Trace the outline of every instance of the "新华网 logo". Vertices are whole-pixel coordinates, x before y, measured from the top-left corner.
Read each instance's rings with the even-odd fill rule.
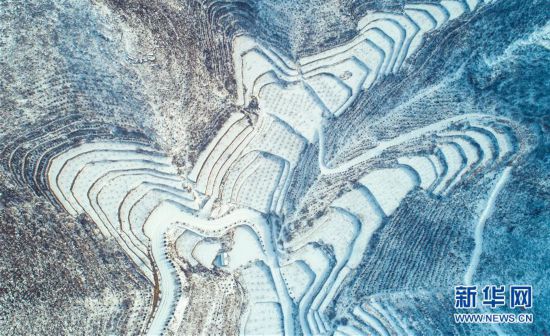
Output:
[[[533,308],[533,289],[531,285],[509,285],[507,290],[505,285],[488,285],[481,287],[473,285],[461,285],[455,287],[454,296],[454,307],[461,310],[472,309],[480,309],[489,308],[493,309],[501,307],[506,307],[512,309],[519,308],[523,310]],[[525,313],[515,314],[515,312],[505,313],[488,313],[460,313],[454,314],[455,322],[458,323],[533,323],[533,314]]]

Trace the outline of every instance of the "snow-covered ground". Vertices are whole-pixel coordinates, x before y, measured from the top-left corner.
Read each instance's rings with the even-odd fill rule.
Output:
[[[87,214],[98,226],[105,237],[114,239],[153,285],[157,296],[148,332],[154,335],[161,334],[182,319],[174,319],[174,311],[185,312],[188,300],[181,298],[183,272],[175,266],[175,260],[196,269],[230,272],[240,282],[246,301],[241,328],[244,334],[292,334],[300,328],[307,335],[329,334],[334,327],[327,313],[349,275],[357,269],[375,233],[396,211],[413,190],[423,189],[429,196],[443,197],[450,194],[471,176],[503,165],[517,152],[511,120],[478,113],[467,113],[444,119],[378,143],[354,158],[333,167],[325,161],[327,148],[325,126],[329,118],[340,118],[359,95],[385,76],[398,73],[410,57],[422,46],[427,34],[477,7],[477,0],[461,1],[445,0],[438,3],[407,4],[400,13],[370,12],[358,22],[355,37],[348,42],[316,54],[291,60],[247,35],[236,36],[233,41],[233,55],[238,105],[255,112],[234,112],[198,157],[196,164],[186,177],[182,177],[172,158],[149,146],[129,141],[96,141],[79,143],[54,156],[48,164],[47,179],[49,189],[58,202],[73,216]],[[347,190],[328,200],[328,208],[312,220],[309,228],[281,244],[275,240],[278,221],[284,221],[283,209],[296,172],[303,164],[304,151],[318,145],[318,157],[313,162],[322,177],[329,181],[384,155],[390,149],[401,154],[383,161],[385,165],[360,172]],[[390,309],[373,300],[367,305],[353,308],[352,314],[371,331],[383,335],[392,334],[387,328],[408,332]],[[471,284],[482,251],[483,229],[498,195],[509,175],[510,168],[506,168],[493,188],[475,230],[475,248],[464,280]],[[352,324],[338,327],[335,334],[348,335],[361,334]],[[167,233],[176,230],[172,252],[168,250]]]
[[[488,198],[474,230],[474,238],[475,246],[471,256],[470,262],[464,276],[464,284],[469,285],[473,284],[473,278],[479,264],[481,255],[483,251],[483,238],[485,223],[492,213],[498,196],[509,178],[512,167],[506,167],[497,179],[495,184]]]

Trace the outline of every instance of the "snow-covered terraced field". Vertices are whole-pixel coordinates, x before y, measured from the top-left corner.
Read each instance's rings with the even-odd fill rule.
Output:
[[[384,10],[370,10],[355,18],[352,38],[314,53],[290,54],[276,49],[275,45],[246,33],[239,20],[248,20],[253,5],[241,1],[202,1],[209,23],[196,29],[207,30],[228,20],[223,37],[228,49],[211,46],[230,61],[235,80],[226,85],[235,89],[230,112],[220,118],[216,133],[208,134],[197,155],[182,155],[159,136],[145,134],[123,123],[89,122],[74,114],[36,127],[1,148],[2,165],[20,187],[27,187],[81,222],[92,221],[106,241],[116,243],[151,288],[150,294],[140,296],[128,319],[143,321],[143,334],[182,334],[181,328],[191,321],[202,324],[184,334],[212,334],[231,308],[237,324],[232,330],[244,335],[400,335],[433,334],[444,324],[442,315],[425,308],[428,301],[443,310],[449,306],[439,288],[434,292],[418,289],[417,272],[432,280],[444,278],[430,253],[457,256],[460,261],[469,260],[461,277],[472,284],[483,252],[483,230],[495,208],[497,197],[534,141],[531,132],[510,115],[500,116],[487,106],[487,113],[464,108],[434,116],[433,122],[411,120],[396,137],[378,138],[365,126],[365,134],[346,134],[361,149],[336,164],[328,157],[330,134],[339,132],[333,121],[351,124],[357,122],[349,111],[369,102],[368,92],[384,89],[387,80],[401,80],[424,46],[444,30],[464,25],[489,4],[476,0],[449,0],[401,4]],[[455,226],[438,226],[437,220],[450,215],[441,209],[450,204],[458,208]],[[470,234],[474,245],[452,245],[459,233]],[[423,201],[434,209],[411,210],[411,199]],[[213,73],[224,72],[215,56],[206,68]],[[478,331],[455,325],[451,333]],[[471,202],[465,198],[472,189],[480,189]],[[229,100],[224,88],[218,90],[220,101]],[[392,82],[399,94],[411,89]],[[410,268],[398,269],[400,259]],[[400,240],[409,242],[404,252]],[[459,215],[469,220],[459,224]],[[238,13],[234,23],[230,12]]]
[[[238,101],[244,105],[248,105],[253,97],[258,98],[266,113],[279,115],[308,139],[312,140],[323,116],[324,112],[338,116],[344,112],[362,90],[368,89],[377,79],[400,70],[406,60],[420,48],[427,33],[444,27],[448,22],[476,9],[479,5],[478,1],[469,1],[448,0],[437,3],[427,3],[407,4],[401,14],[378,12],[369,13],[357,23],[357,36],[347,43],[315,55],[303,57],[294,62],[250,37],[243,35],[235,37],[233,41],[233,58],[238,90]],[[301,112],[291,110],[302,105]]]

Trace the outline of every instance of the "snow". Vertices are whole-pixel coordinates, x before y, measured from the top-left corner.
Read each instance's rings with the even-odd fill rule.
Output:
[[[420,29],[419,34],[422,35],[436,28],[437,26],[437,22],[425,9],[413,8],[408,7],[410,6],[405,6],[405,11],[406,15],[410,17],[412,21],[416,23]]]
[[[387,330],[382,324],[380,321],[364,310],[360,307],[358,306],[353,309],[353,314],[363,321],[377,332],[379,335],[384,336],[390,336]]]
[[[364,334],[363,332],[356,327],[355,327],[351,325],[341,325],[343,326],[338,326],[338,327],[334,335],[335,336],[363,336]]]
[[[437,177],[437,173],[434,167],[429,158],[422,156],[414,156],[412,157],[403,157],[398,159],[398,162],[403,165],[406,165],[412,168],[419,175],[420,179],[420,187],[426,191],[435,181]]]
[[[405,60],[420,47],[425,33],[441,26],[448,20],[460,16],[466,8],[460,1],[446,0],[438,4],[411,4],[405,6],[407,14],[395,14],[379,12],[370,12],[360,20],[357,26],[358,35],[349,42],[314,55],[300,58],[295,63],[273,50],[259,43],[249,36],[241,35],[233,39],[233,61],[235,70],[239,105],[247,105],[252,96],[259,98],[260,109],[264,115],[274,115],[290,125],[310,142],[314,142],[317,138],[324,114],[329,113],[338,116],[352,103],[362,89],[370,87],[380,73],[386,74],[397,72]]]
[[[131,190],[136,188],[143,183],[151,183],[157,185],[161,184],[175,188],[181,185],[181,181],[168,174],[162,174],[146,169],[111,171],[105,175],[90,188],[89,193],[92,206],[94,210],[105,222],[109,222],[113,226],[119,226],[119,207],[124,198]],[[185,195],[189,197],[189,201],[193,201],[190,195]]]
[[[452,142],[450,143],[446,143],[440,146],[439,149],[441,154],[444,159],[446,166],[446,172],[442,179],[438,183],[432,191],[436,194],[443,193],[447,188],[456,178],[459,173],[465,165],[465,159],[459,146],[456,143]]]
[[[164,242],[164,234],[171,222],[165,220],[157,211],[149,220],[145,225],[145,230],[150,238],[152,255],[156,263],[159,275],[160,299],[150,326],[149,325],[148,335],[158,335],[162,334],[165,328],[172,317],[172,313],[175,307],[179,293],[179,287],[177,281],[177,274],[166,254],[166,248]],[[155,229],[150,230],[151,222]]]
[[[285,162],[276,157],[262,155],[257,157],[258,162],[253,169],[248,170],[248,173],[236,190],[235,198],[231,199],[234,203],[250,207],[259,211],[266,213],[271,209],[273,198],[273,193],[277,186],[281,183],[281,179],[284,168]]]
[[[330,245],[332,249],[336,263],[332,267],[324,283],[319,289],[311,303],[310,312],[315,314],[321,304],[327,297],[334,283],[340,272],[347,262],[351,255],[355,240],[360,231],[360,225],[356,219],[342,212],[336,210],[331,212],[326,216],[322,218],[321,223],[318,223],[312,233],[304,237],[309,242],[318,242]],[[321,322],[321,317],[317,317],[316,322],[322,332],[323,326]]]
[[[284,335],[283,318],[281,308],[279,304],[274,302],[261,302],[253,305],[250,311],[250,314],[245,327],[245,335]]]
[[[79,213],[80,207],[73,201],[67,201],[65,193],[69,188],[75,176],[83,165],[91,161],[112,158],[113,154],[126,156],[125,151],[129,153],[136,152],[138,149],[145,150],[147,149],[131,143],[103,142],[90,142],[70,149],[54,157],[48,170],[48,181],[52,192],[60,202],[62,202],[68,212],[75,216]],[[144,157],[143,153],[140,157]]]
[[[460,182],[462,178],[467,172],[472,170],[480,161],[480,158],[478,154],[475,146],[470,142],[462,138],[458,137],[453,137],[449,139],[451,140],[462,149],[462,152],[466,159],[466,161],[463,167],[459,172],[451,183],[450,183],[445,192],[450,191],[453,186]]]
[[[492,128],[485,126],[478,126],[481,128],[493,134],[496,139],[497,143],[498,150],[499,154],[497,158],[502,159],[507,155],[513,151],[513,146],[512,141],[508,135],[506,133],[500,132]]]
[[[408,333],[403,329],[402,329],[400,324],[397,323],[397,322],[392,315],[387,312],[382,305],[372,298],[369,303],[370,307],[376,310],[385,320],[389,322],[391,329],[395,332],[396,330],[399,335],[405,335]]]
[[[368,13],[365,17],[360,20],[358,24],[358,29],[362,32],[369,30],[367,29],[379,28],[395,42],[393,51],[390,71],[394,72],[398,71],[405,58],[409,55],[408,50],[410,44],[417,34],[418,28],[407,16],[388,13]]]
[[[449,12],[449,20],[453,20],[460,16],[467,10],[468,10],[463,2],[454,0],[443,0],[439,3]]]
[[[376,170],[366,175],[359,180],[359,182],[368,188],[387,216],[391,215],[399,205],[404,197],[418,184],[418,182],[410,170],[400,167],[398,168],[392,168]]]
[[[269,71],[274,70],[279,75],[295,76],[298,74],[293,63],[282,56],[258,45],[252,37],[244,35],[238,35],[233,40],[233,61],[235,73],[235,78],[238,90],[238,100],[239,104],[244,105],[248,104],[249,98],[246,89],[253,91],[253,85],[250,85],[251,77],[246,72],[256,74],[256,76],[261,75]],[[245,56],[250,54],[247,61],[244,60]]]
[[[299,317],[301,326],[304,328],[304,333],[309,333],[309,328],[313,326],[313,322],[308,314],[312,302],[316,294],[320,289],[328,276],[330,271],[330,261],[326,255],[320,250],[309,245],[307,245],[292,254],[292,261],[301,260],[306,263],[315,275],[315,279],[312,285],[311,285],[301,301],[299,305]]]
[[[253,143],[251,141],[244,152],[247,153],[253,151],[265,152],[278,157],[283,158],[289,162],[293,167],[298,163],[300,155],[304,148],[307,140],[293,129],[293,128],[277,117],[265,115],[260,118],[262,125],[255,138]]]
[[[227,147],[225,151],[217,160],[211,170],[208,183],[206,193],[214,196],[215,198],[219,193],[219,188],[225,175],[231,166],[239,157],[243,150],[254,135],[253,127],[247,126],[245,130],[237,136],[230,146]]]
[[[227,155],[223,156],[228,150],[235,149],[232,145],[235,140],[240,137],[247,128],[247,120],[243,118],[236,121],[231,120],[232,123],[225,131],[221,131],[217,134],[223,134],[219,138],[214,140],[215,144],[210,150],[207,157],[200,161],[200,166],[198,164],[194,167],[201,167],[198,169],[194,169],[190,175],[191,180],[195,179],[197,190],[201,192],[206,192],[207,186],[216,164],[219,160],[224,161],[224,158],[227,159]],[[238,115],[240,114],[234,114],[233,116]]]
[[[222,217],[214,219],[207,219],[194,216],[188,212],[188,209],[173,201],[167,201],[163,202],[157,206],[149,216],[144,226],[144,232],[149,238],[155,237],[155,231],[166,229],[163,223],[167,222],[203,236],[214,237],[220,237],[225,234],[230,230],[242,225],[249,226],[256,234],[266,257],[265,263],[271,271],[272,278],[281,307],[284,313],[284,330],[293,330],[292,311],[293,307],[291,299],[288,294],[282,278],[278,269],[277,257],[275,253],[275,247],[272,243],[270,236],[271,229],[263,216],[259,213],[253,210],[243,209],[236,210]],[[157,318],[160,320],[166,318],[161,316]]]
[[[332,204],[332,206],[341,208],[346,210],[356,215],[359,219],[363,225],[369,225],[376,222],[377,218],[375,209],[371,203],[371,199],[367,194],[368,190],[362,188],[358,188],[346,193],[335,200]]]
[[[444,171],[445,173],[445,168],[439,156],[432,154],[428,156],[428,157],[433,167],[437,177],[433,184],[429,187],[433,189],[436,185],[443,177]]]
[[[87,212],[107,236],[112,235],[152,280],[152,267],[158,269],[161,295],[149,331],[152,335],[162,333],[173,316],[180,292],[179,278],[166,253],[166,234],[171,227],[181,233],[175,242],[176,254],[194,265],[200,264],[212,270],[215,257],[222,251],[227,251],[229,264],[223,269],[241,276],[250,307],[244,330],[249,334],[292,334],[294,319],[299,319],[305,334],[327,333],[331,328],[324,314],[348,274],[358,267],[371,238],[386,216],[390,216],[410,191],[417,186],[427,189],[435,185],[435,192],[443,192],[455,184],[481,160],[489,164],[500,147],[500,158],[513,150],[512,138],[483,125],[468,130],[444,133],[440,148],[445,165],[434,156],[401,157],[397,167],[369,171],[359,180],[360,186],[336,199],[310,232],[294,240],[284,251],[277,251],[272,234],[272,225],[262,213],[279,213],[294,170],[307,143],[320,143],[319,163],[321,174],[338,174],[381,154],[387,149],[431,133],[447,130],[453,123],[483,121],[486,117],[479,114],[467,114],[447,119],[380,143],[377,147],[337,167],[327,167],[324,163],[323,119],[331,115],[339,117],[359,94],[381,75],[397,72],[403,63],[422,43],[423,34],[462,14],[467,8],[459,1],[445,0],[440,4],[407,4],[405,14],[370,13],[358,22],[358,36],[349,42],[318,54],[297,60],[296,64],[247,36],[236,36],[233,41],[233,57],[239,104],[245,106],[256,96],[260,107],[258,122],[252,125],[242,113],[234,113],[201,155],[189,176],[197,191],[212,196],[200,210],[198,199],[182,189],[183,183],[170,159],[142,145],[111,142],[90,143],[68,150],[54,158],[48,172],[48,178],[54,194],[73,215]],[[476,246],[466,276],[470,282],[481,252],[483,226],[509,173],[507,168],[493,190],[476,228]],[[388,331],[370,311],[357,307],[353,312],[384,336]],[[228,213],[218,218],[207,218],[220,199]],[[218,238],[232,233],[233,245],[223,246]],[[351,325],[337,329],[344,334],[359,334]],[[480,157],[472,139],[480,143],[484,156]],[[381,305],[372,304],[382,315],[389,316]],[[148,251],[153,256],[153,266],[146,259]],[[476,7],[477,0],[468,0],[468,5]],[[298,304],[298,316],[295,315],[293,300]],[[311,242],[329,246],[324,249]],[[233,206],[242,206],[232,212]],[[279,252],[285,253],[281,261]]]
[[[380,65],[379,70],[381,74],[389,74],[391,71],[391,66],[390,66],[394,50],[394,40],[392,39],[386,34],[382,30],[376,29],[377,30],[372,29],[365,32],[365,39],[367,40],[380,51],[384,56]]]
[[[203,239],[203,237],[191,231],[186,230],[177,238],[175,247],[177,253],[179,257],[185,260],[191,264],[191,266],[197,266],[198,262],[192,255],[193,250],[196,244]]]
[[[380,225],[385,215],[372,194],[367,189],[359,188],[345,194],[340,198],[334,201],[332,206],[343,209],[345,209],[356,216],[361,222],[361,229],[359,234],[355,241],[352,253],[348,261],[347,266],[352,269],[356,268],[360,263],[363,253],[367,246],[370,239],[375,231]],[[350,202],[353,200],[358,200],[357,203]]]
[[[479,3],[479,0],[466,0],[466,2],[470,10],[471,11],[475,10],[475,9]]]
[[[278,302],[278,297],[273,278],[269,267],[262,261],[258,261],[240,270],[240,279],[242,282],[244,288],[246,289],[248,298],[251,303],[260,302]]]
[[[121,247],[149,279],[153,280],[152,269],[147,256],[146,248],[147,238],[134,235],[142,232],[142,226],[147,216],[146,209],[153,209],[159,202],[159,195],[165,193],[185,204],[195,204],[193,197],[181,189],[182,181],[177,177],[175,168],[170,165],[170,159],[147,147],[131,143],[105,141],[86,143],[68,150],[53,158],[48,171],[48,177],[54,193],[66,207],[74,211],[73,215],[86,212],[98,226],[104,235],[114,238]],[[148,207],[139,208],[141,215],[131,211],[137,201],[149,202]],[[135,194],[136,190],[143,192],[128,205],[128,196]],[[146,193],[156,188],[160,193],[152,196]],[[134,228],[130,227],[129,216],[134,219]]]
[[[188,178],[192,181],[196,182],[199,174],[203,166],[209,157],[211,153],[232,126],[245,116],[241,113],[232,113],[229,118],[218,132],[213,140],[208,144],[206,150],[202,151],[193,169],[189,175]]]
[[[136,190],[139,196],[134,203],[129,206],[126,218],[123,218],[123,223],[125,219],[127,219],[130,230],[137,239],[146,242],[147,240],[143,233],[142,227],[152,211],[164,201],[169,200],[173,202],[177,202],[181,207],[186,209],[186,211],[190,211],[190,209],[184,205],[187,200],[185,196],[173,192],[164,187],[158,188],[154,185],[142,184]]]
[[[337,53],[332,53],[327,58],[323,58],[319,55],[306,61],[302,59],[302,71],[308,74],[306,76],[314,76],[319,74],[328,73],[338,78],[343,74],[341,70],[337,71],[332,68],[336,65],[341,64],[353,59],[355,59],[355,66],[344,71],[349,71],[353,76],[358,77],[358,75],[353,72],[359,70],[361,73],[366,71],[367,75],[366,79],[362,80],[363,84],[362,89],[368,88],[377,77],[379,71],[385,55],[382,49],[366,38],[374,33],[370,30],[364,37],[362,35],[346,45],[345,49]],[[347,101],[346,105],[350,104],[359,92],[356,89]],[[337,116],[342,112],[332,112]],[[345,108],[340,106],[339,111]]]
[[[208,269],[212,269],[214,260],[222,247],[220,242],[216,241],[202,240],[197,243],[194,248],[192,253],[193,258]]]
[[[306,80],[306,82],[316,93],[327,108],[334,114],[341,108],[352,95],[352,90],[337,77],[333,73],[323,73],[311,77]]]
[[[299,260],[297,261],[281,267],[281,272],[286,285],[289,291],[289,294],[295,302],[299,302],[307,290],[311,285],[315,278],[315,274],[304,261]]]
[[[483,233],[486,222],[490,217],[493,212],[496,200],[499,194],[508,180],[510,175],[511,167],[506,167],[498,178],[495,185],[491,191],[485,207],[479,219],[475,228],[474,235],[475,246],[471,256],[470,262],[464,276],[464,281],[465,285],[472,285],[473,281],[473,276],[479,265],[481,254],[483,251]]]
[[[232,249],[228,253],[229,259],[228,270],[233,271],[244,266],[254,260],[263,259],[264,251],[263,253],[261,245],[255,232],[249,226],[240,226],[235,229],[233,237],[234,243]]]
[[[327,70],[337,76],[345,86],[351,90],[351,97],[346,100],[338,109],[332,110],[328,109],[337,117],[340,116],[343,111],[350,105],[360,92],[370,71],[366,64],[365,64],[356,58],[350,58],[342,62],[327,67]]]
[[[446,9],[442,6],[438,4],[431,4],[428,3],[424,4],[409,4],[405,5],[405,9],[415,9],[423,11],[432,17],[436,24],[434,29],[438,29],[449,20],[449,14]]]
[[[220,198],[225,202],[230,202],[234,197],[237,190],[239,190],[240,186],[246,178],[245,171],[255,170],[259,163],[257,159],[262,153],[258,151],[255,151],[247,153],[238,159],[228,172],[225,178],[223,189],[221,191]]]
[[[264,87],[259,96],[259,104],[261,111],[279,118],[290,125],[295,131],[305,137],[310,142],[314,142],[316,138],[317,129],[321,122],[323,114],[323,104],[318,100],[304,87],[302,83],[293,83],[283,86],[277,83],[273,83]]]
[[[344,163],[337,167],[329,167],[325,164],[324,159],[325,156],[324,151],[325,142],[323,132],[319,133],[320,144],[319,165],[322,174],[338,174],[346,171],[353,166],[377,156],[390,147],[396,146],[427,134],[443,130],[455,123],[468,120],[466,121],[485,120],[488,116],[481,114],[465,114],[449,118],[412,131],[398,136],[392,139],[381,142],[374,148],[369,150],[358,156]]]
[[[480,147],[482,154],[480,165],[485,166],[490,164],[497,159],[496,155],[495,149],[490,137],[483,133],[469,129],[471,130],[457,131],[450,131],[445,134],[452,136],[459,136],[468,137],[472,139]]]

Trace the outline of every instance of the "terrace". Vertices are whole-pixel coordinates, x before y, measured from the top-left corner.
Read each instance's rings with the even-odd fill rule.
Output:
[[[88,122],[73,114],[36,127],[2,149],[3,164],[20,186],[27,186],[73,216],[93,221],[106,240],[116,242],[151,286],[152,292],[138,297],[129,318],[132,324],[141,319],[150,334],[166,334],[178,331],[186,315],[195,308],[189,279],[195,273],[206,279],[222,279],[204,323],[215,325],[225,308],[222,294],[242,291],[242,316],[238,328],[241,334],[302,334],[311,335],[413,334],[422,332],[404,316],[422,308],[413,301],[433,299],[443,308],[445,303],[424,293],[403,292],[382,297],[368,295],[344,308],[335,306],[340,294],[360,288],[358,280],[385,278],[390,285],[404,278],[394,265],[383,264],[383,256],[373,253],[373,247],[393,245],[391,221],[417,213],[404,214],[403,205],[413,195],[443,202],[483,178],[492,183],[495,175],[508,177],[513,163],[528,152],[530,133],[509,118],[479,113],[460,113],[391,137],[376,139],[350,159],[334,164],[327,160],[327,136],[328,120],[354,121],[347,111],[365,92],[386,79],[399,76],[431,34],[479,7],[478,0],[448,1],[406,4],[398,11],[370,11],[357,24],[355,37],[344,43],[312,55],[290,60],[272,47],[260,43],[232,25],[232,56],[235,77],[238,109],[223,123],[210,143],[203,149],[190,171],[181,168],[181,157],[168,155],[153,139],[122,123]],[[496,194],[488,200],[485,215],[477,222],[476,247],[466,277],[470,282],[479,261],[482,229],[495,200]],[[294,224],[302,226],[286,239],[282,233],[304,193],[317,201],[303,204],[308,208]],[[249,7],[217,1],[208,5],[211,24],[227,19],[229,8]],[[442,226],[427,233],[414,226],[405,229],[415,243],[441,236]],[[419,271],[429,253],[411,248],[409,259],[421,260],[409,270]],[[442,323],[426,314],[425,324]],[[296,176],[307,177],[307,182],[292,183]],[[348,324],[339,326],[334,317],[347,319]],[[151,308],[148,316],[139,315],[146,307]],[[223,72],[219,60],[211,66]],[[401,250],[390,258],[405,258]],[[231,278],[237,289],[228,289]]]

